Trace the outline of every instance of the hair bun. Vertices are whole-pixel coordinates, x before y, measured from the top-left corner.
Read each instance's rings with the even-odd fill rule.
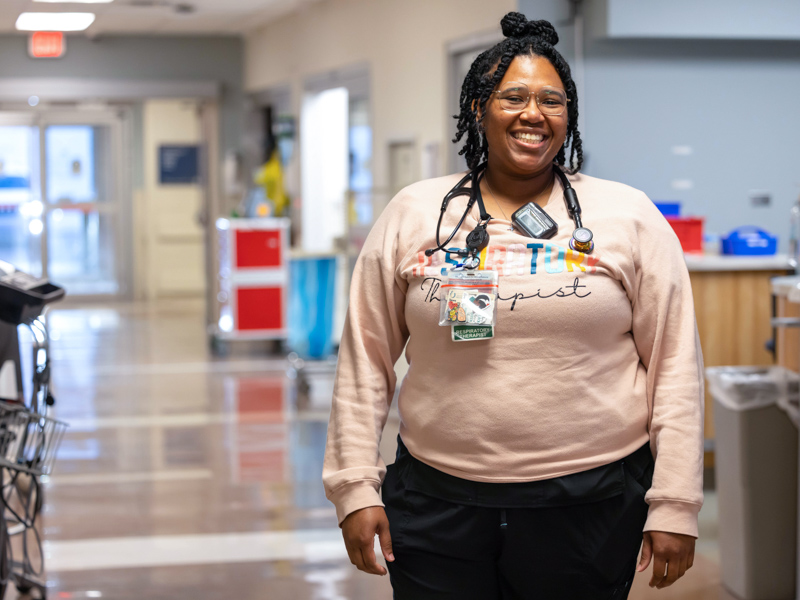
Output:
[[[510,12],[505,15],[501,21],[502,32],[505,37],[515,38],[536,37],[554,46],[558,43],[559,39],[558,35],[551,23],[545,20],[529,21],[522,13],[516,12]]]

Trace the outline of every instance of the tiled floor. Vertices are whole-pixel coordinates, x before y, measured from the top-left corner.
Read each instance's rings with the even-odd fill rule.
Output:
[[[283,357],[260,357],[251,351],[216,360],[209,355],[200,302],[182,301],[149,306],[62,307],[51,312],[53,376],[57,400],[56,416],[71,423],[53,476],[47,484],[44,531],[50,598],[168,599],[377,600],[392,598],[388,578],[365,575],[349,565],[332,508],[324,498],[320,476],[334,365],[328,361],[306,365],[310,387],[306,394]],[[644,575],[638,576],[630,599],[729,600],[720,588],[717,558],[715,502],[711,494],[702,518],[702,536],[695,567],[674,587],[659,591],[649,589]],[[384,438],[384,456],[391,458],[398,420],[393,415]]]

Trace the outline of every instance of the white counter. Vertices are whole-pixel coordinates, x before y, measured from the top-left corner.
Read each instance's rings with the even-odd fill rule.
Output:
[[[686,253],[685,258],[689,272],[710,271],[742,271],[765,270],[788,270],[792,268],[789,263],[788,255],[780,254],[765,256],[708,255]]]
[[[772,286],[772,293],[777,296],[787,297],[790,293],[798,289],[798,284],[800,284],[800,275],[792,275],[790,276],[778,277],[772,278],[771,282]],[[791,295],[796,298],[796,291]]]

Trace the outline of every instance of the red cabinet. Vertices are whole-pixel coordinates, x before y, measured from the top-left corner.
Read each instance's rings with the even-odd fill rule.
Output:
[[[264,218],[260,219],[218,219],[217,224],[219,247],[219,291],[220,312],[216,335],[223,339],[285,339],[287,335],[288,237],[290,220],[283,218]]]
[[[277,286],[258,286],[256,287],[237,287],[236,294],[237,317],[235,321],[239,330],[254,331],[283,329],[283,316],[284,312],[283,299],[283,287]]]
[[[235,257],[234,261],[236,269],[265,268],[274,268],[283,266],[284,257],[282,250],[282,244],[283,230],[264,230],[256,229],[242,230],[235,230]]]

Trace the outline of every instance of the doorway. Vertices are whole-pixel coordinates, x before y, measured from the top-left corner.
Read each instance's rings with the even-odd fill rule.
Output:
[[[492,30],[488,32],[471,35],[448,44],[448,78],[449,82],[448,91],[448,115],[457,115],[460,111],[460,95],[463,82],[474,60],[483,52],[503,39],[499,31]],[[467,170],[466,159],[459,152],[462,144],[451,144],[448,153],[449,172],[454,173],[462,172]],[[455,120],[449,122],[447,134],[449,140],[455,134]]]
[[[66,111],[47,110],[38,112],[0,112],[0,259],[36,276],[52,280],[65,287],[71,296],[104,296],[125,294],[128,288],[120,223],[122,215],[122,186],[123,118],[119,111],[94,110]]]

